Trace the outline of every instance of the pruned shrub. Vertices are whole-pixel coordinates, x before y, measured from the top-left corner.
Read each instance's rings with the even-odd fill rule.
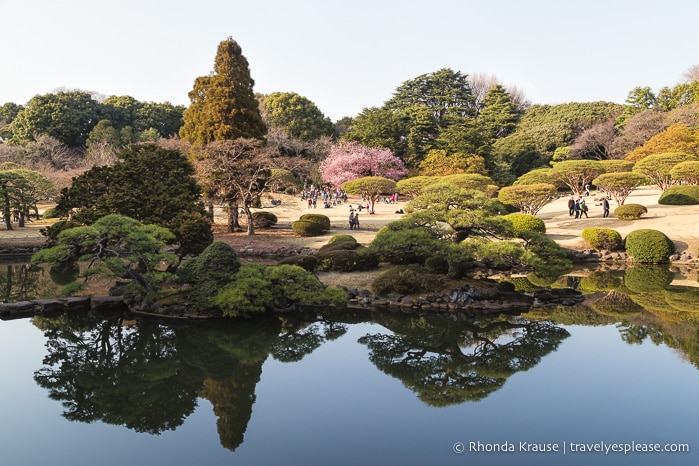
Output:
[[[425,260],[424,267],[430,272],[436,274],[445,275],[449,272],[450,268],[449,261],[445,257],[441,256],[434,256],[430,257]]]
[[[427,228],[418,228],[392,229],[393,225],[400,222],[392,222],[378,232],[369,247],[369,249],[379,255],[383,261],[395,264],[422,264],[439,249],[441,243]]]
[[[658,203],[662,205],[694,205],[699,204],[699,186],[695,185],[682,185],[678,186],[673,186],[667,189],[659,198]]]
[[[348,250],[354,250],[363,247],[359,243],[347,241],[342,241],[340,242],[329,243],[322,246],[318,249],[318,254],[322,255],[323,254],[331,251]]]
[[[638,204],[625,204],[618,207],[614,210],[614,215],[618,218],[625,220],[636,220],[648,212],[647,208],[645,206]]]
[[[261,228],[265,229],[277,224],[278,220],[277,216],[274,213],[266,211],[258,211],[252,213],[252,217],[253,225],[257,228]]]
[[[338,234],[333,236],[329,239],[327,244],[332,244],[340,242],[348,242],[357,243],[357,241],[353,236],[346,234]]]
[[[317,270],[322,271],[349,272],[370,270],[378,267],[379,259],[377,254],[373,253],[366,248],[362,247],[361,248],[352,250],[342,249],[319,251],[317,255],[318,261],[318,266]],[[343,243],[337,243],[338,246]]]
[[[613,251],[621,249],[623,246],[623,241],[620,233],[614,230],[606,228],[597,228],[593,227],[591,228],[587,228],[582,231],[582,237],[591,248],[598,250],[608,250]]]
[[[305,220],[298,220],[292,223],[292,229],[294,233],[300,236],[305,237],[318,236],[323,234],[327,231],[322,224],[316,222]]]
[[[670,239],[663,233],[657,230],[647,229],[641,229],[630,232],[625,239],[624,244],[627,254],[633,258],[634,262],[645,263],[663,263],[668,261],[669,257],[674,251],[674,245]]]
[[[437,284],[437,278],[419,266],[398,266],[388,270],[375,279],[372,285],[373,292],[378,295],[384,295],[392,293],[401,294],[412,294],[426,292],[434,289]]]
[[[49,219],[60,218],[61,216],[61,212],[57,209],[54,207],[46,209],[41,215],[41,218],[45,219]]]
[[[204,250],[201,254],[186,261],[177,269],[177,274],[183,282],[190,285],[188,296],[188,301],[193,310],[206,311],[213,307],[213,298],[219,290],[230,282],[238,271],[241,265],[234,249],[229,245],[220,241],[215,241]]]
[[[308,221],[320,224],[323,228],[324,231],[329,231],[331,227],[330,217],[322,214],[314,214],[310,213],[308,214],[304,214],[298,219],[304,221]]]
[[[631,291],[639,293],[648,293],[660,291],[665,289],[672,283],[673,275],[671,271],[667,267],[639,264],[641,265],[635,265],[625,271],[624,280],[624,285]]]
[[[546,229],[544,221],[538,217],[534,215],[523,213],[512,213],[504,216],[504,218],[510,221],[517,232],[532,231],[544,234],[546,233]]]
[[[308,271],[313,272],[317,269],[319,260],[315,256],[309,255],[296,255],[286,257],[279,261],[279,265],[295,265],[300,267]]]

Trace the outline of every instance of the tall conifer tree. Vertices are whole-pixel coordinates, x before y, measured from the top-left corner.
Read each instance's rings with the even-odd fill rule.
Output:
[[[214,71],[210,76],[197,77],[193,89],[189,94],[191,105],[183,114],[184,124],[180,131],[180,136],[183,140],[196,144],[206,144],[214,141],[231,140],[239,138],[263,139],[266,133],[266,127],[261,117],[256,99],[253,92],[254,81],[250,75],[248,60],[242,55],[241,47],[230,37],[219,44],[215,60]]]

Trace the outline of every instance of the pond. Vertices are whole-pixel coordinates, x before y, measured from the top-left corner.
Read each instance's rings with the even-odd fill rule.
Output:
[[[636,277],[615,270],[562,280],[589,293],[586,304],[540,310],[519,316],[411,315],[387,311],[349,310],[229,322],[187,323],[157,320],[131,320],[128,316],[83,314],[0,321],[0,369],[2,376],[0,455],[3,464],[141,465],[318,464],[549,464],[555,465],[624,464],[697,464],[699,404],[695,403],[699,382],[699,288],[671,285],[663,272],[636,269]]]

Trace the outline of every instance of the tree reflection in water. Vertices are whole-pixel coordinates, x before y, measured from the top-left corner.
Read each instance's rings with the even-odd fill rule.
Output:
[[[360,342],[367,345],[370,351],[369,359],[381,370],[401,380],[407,387],[416,392],[422,401],[433,406],[443,406],[482,399],[503,386],[508,377],[519,371],[526,370],[536,365],[542,357],[556,349],[562,340],[570,336],[566,330],[546,321],[537,322],[514,317],[503,316],[493,319],[471,319],[458,321],[449,316],[428,319],[395,315],[383,315],[377,319],[394,334],[382,333],[361,337]]]
[[[156,434],[175,429],[196,409],[198,396],[209,400],[218,419],[217,426],[221,444],[232,451],[242,443],[255,400],[255,388],[260,379],[263,364],[270,354],[281,361],[298,361],[327,340],[337,338],[348,330],[345,325],[329,321],[261,319],[194,325],[177,325],[150,320],[127,320],[119,315],[103,319],[84,315],[65,315],[58,318],[34,318],[34,324],[45,332],[48,354],[44,359],[44,366],[35,372],[35,382],[48,390],[52,399],[61,401],[65,409],[63,415],[70,420],[89,423],[97,421],[124,426],[135,431]]]

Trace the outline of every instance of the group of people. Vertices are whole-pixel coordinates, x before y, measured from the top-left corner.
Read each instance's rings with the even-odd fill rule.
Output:
[[[329,188],[325,187],[321,189],[312,186],[308,189],[304,189],[301,194],[301,200],[307,200],[308,208],[316,208],[318,201],[322,196],[324,208],[329,208],[340,204],[347,201],[348,197],[346,192],[338,189],[332,190]]]
[[[586,204],[585,199],[581,196],[576,200],[572,194],[569,200],[568,199],[569,216],[577,219],[582,218],[583,214],[587,218],[589,218],[588,213],[589,208]],[[610,206],[608,198],[606,195],[603,199],[601,204],[603,208],[603,217],[606,218],[609,216]]]

